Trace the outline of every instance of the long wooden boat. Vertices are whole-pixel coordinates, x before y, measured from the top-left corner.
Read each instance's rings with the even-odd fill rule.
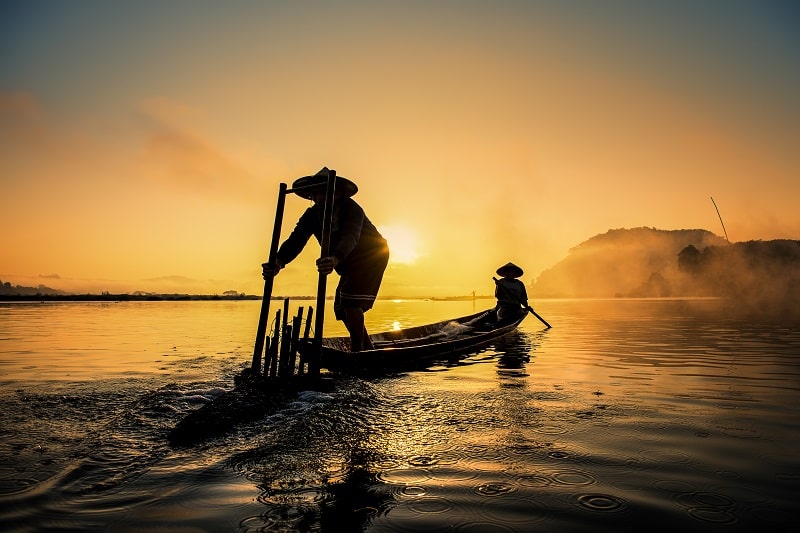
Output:
[[[519,317],[509,322],[498,322],[493,308],[466,316],[409,328],[378,333],[369,335],[375,349],[350,353],[350,337],[331,337],[322,339],[320,366],[333,371],[356,372],[419,368],[437,360],[441,360],[478,349],[514,331],[527,316],[528,312],[521,312]],[[313,350],[313,341],[309,339],[299,343],[298,350],[302,356],[310,356]]]

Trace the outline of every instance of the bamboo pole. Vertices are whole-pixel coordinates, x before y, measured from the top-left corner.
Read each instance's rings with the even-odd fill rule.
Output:
[[[270,343],[269,359],[270,365],[269,376],[273,378],[277,376],[278,353],[280,341],[280,322],[281,311],[280,309],[276,311],[275,320],[275,328],[271,344]]]
[[[289,353],[289,358],[288,365],[290,374],[294,376],[297,359],[297,348],[303,315],[303,307],[300,307],[297,315],[293,318],[292,325],[292,332]]]
[[[310,331],[314,312],[314,308],[310,306],[307,314],[305,326],[303,335],[304,343],[306,343],[310,335]],[[298,370],[298,375],[303,375],[304,371],[304,367],[307,362],[307,356],[301,353],[299,365]]]
[[[289,366],[289,361],[291,344],[290,340],[292,335],[292,325],[284,323],[282,331],[282,340],[280,350],[278,369],[278,377],[284,380],[290,379],[291,375],[291,370]]]
[[[319,273],[318,288],[316,300],[317,311],[315,323],[315,334],[312,353],[309,363],[309,375],[313,378],[318,377],[320,372],[320,364],[323,330],[327,280],[327,274]],[[321,244],[321,253],[320,257],[328,257],[330,250],[330,239],[336,178],[336,170],[329,170],[328,181],[323,216],[323,222]]]
[[[289,344],[288,340],[290,336],[288,333],[290,326],[288,326],[289,304],[289,298],[284,298],[282,319],[279,325],[281,333],[281,344],[278,350],[279,354],[278,365],[278,377],[286,377],[288,363],[287,361]]]
[[[267,330],[270,302],[272,294],[274,274],[266,277],[264,284],[264,288],[255,342],[251,368],[254,375],[261,373],[261,362]],[[284,182],[279,185],[279,192],[272,237],[268,257],[268,263],[275,264],[280,235],[284,209],[287,186]]]

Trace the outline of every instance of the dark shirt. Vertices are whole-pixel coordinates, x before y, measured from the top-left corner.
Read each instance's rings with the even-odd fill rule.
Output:
[[[498,320],[503,321],[511,320],[518,317],[523,307],[527,307],[527,293],[524,283],[517,279],[511,278],[502,278],[497,281],[495,296],[499,299],[496,307]]]
[[[511,278],[500,278],[497,282],[495,294],[498,300],[498,305],[502,307],[513,307],[518,308],[521,306],[527,306],[527,293],[524,283],[517,279]]]
[[[376,249],[385,249],[387,245],[386,241],[367,217],[361,207],[352,198],[340,198],[334,204],[332,221],[330,254],[339,260],[335,270],[340,274],[347,271],[348,264],[366,256],[374,255]],[[285,265],[298,256],[312,235],[321,243],[323,219],[323,206],[315,204],[307,209],[300,218],[291,234],[281,246],[277,253],[278,260]]]

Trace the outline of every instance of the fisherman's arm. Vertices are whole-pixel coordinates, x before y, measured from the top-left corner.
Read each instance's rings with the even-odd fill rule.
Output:
[[[314,213],[309,209],[301,216],[292,232],[282,244],[277,252],[275,263],[271,264],[268,262],[262,264],[262,275],[265,279],[269,276],[275,276],[287,264],[296,258],[304,248],[313,233],[315,221]]]

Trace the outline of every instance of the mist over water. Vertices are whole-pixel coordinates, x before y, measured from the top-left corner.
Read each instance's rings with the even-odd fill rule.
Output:
[[[0,527],[5,531],[178,529],[202,531],[612,531],[652,528],[663,522],[687,531],[785,530],[792,522],[800,481],[800,463],[794,450],[800,429],[799,324],[745,321],[726,312],[726,303],[713,299],[644,300],[540,300],[533,306],[554,328],[547,330],[531,315],[517,332],[483,351],[421,371],[367,379],[335,377],[332,392],[303,391],[280,410],[221,436],[184,448],[169,448],[165,435],[183,416],[232,388],[232,376],[250,362],[258,302],[178,302],[18,304],[0,305]],[[490,299],[473,302],[379,301],[368,315],[370,330],[390,329],[464,315],[494,304]],[[341,326],[331,322],[327,332],[342,335]]]
[[[783,322],[793,324],[800,322],[800,308],[795,304],[800,298],[800,241],[784,239],[730,243],[708,231],[699,229],[669,230],[642,227],[627,229],[615,229],[595,236],[573,248],[565,259],[539,275],[531,287],[530,293],[551,298],[610,298],[719,297],[727,301],[723,314],[728,317],[738,316],[741,320]]]

